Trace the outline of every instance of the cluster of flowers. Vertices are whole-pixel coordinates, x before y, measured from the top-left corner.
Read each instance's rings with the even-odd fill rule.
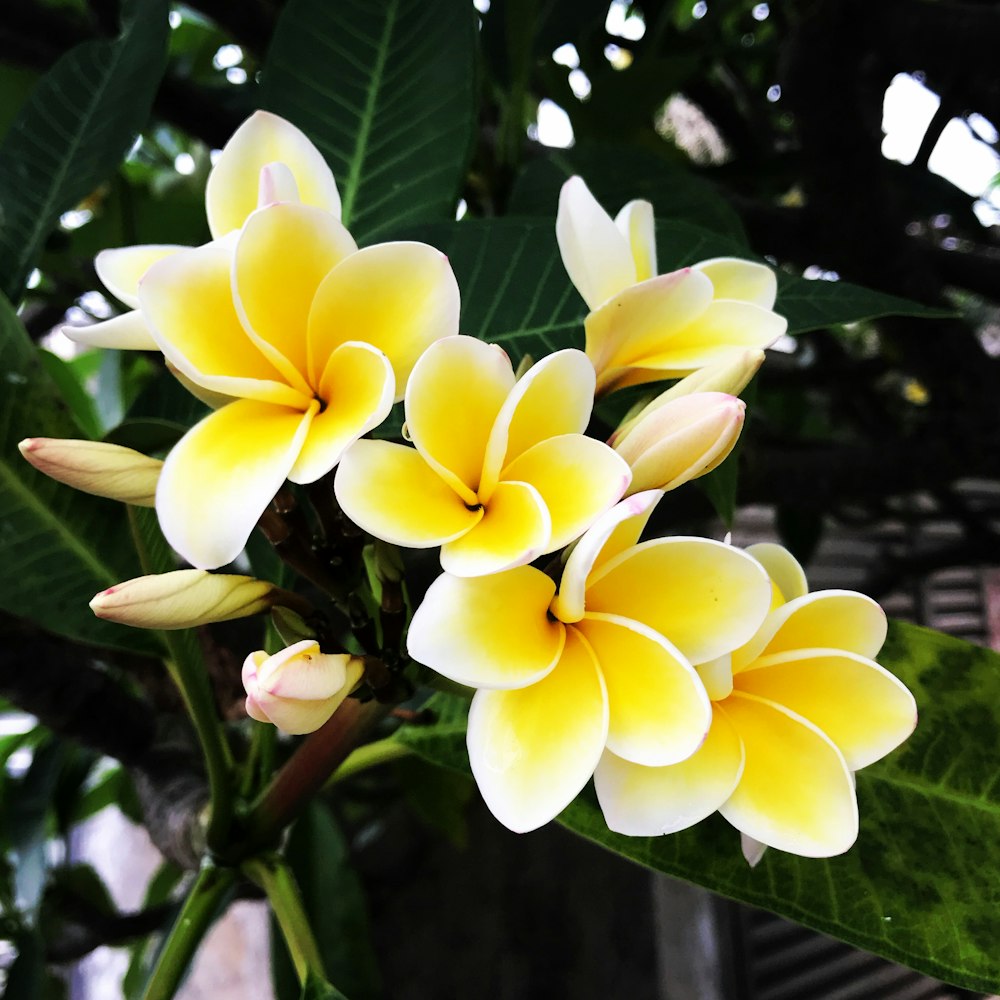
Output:
[[[607,823],[622,834],[655,835],[687,828],[717,810],[742,832],[748,857],[768,845],[807,856],[837,855],[854,843],[858,822],[853,772],[887,754],[911,732],[917,712],[908,689],[874,661],[887,631],[884,613],[871,599],[843,590],[809,594],[801,567],[778,545],[739,548],[697,537],[639,538],[661,496],[718,465],[731,451],[744,424],[741,392],[786,324],[774,311],[775,275],[763,265],[726,257],[658,276],[652,207],[634,200],[613,221],[578,177],[564,184],[558,205],[557,238],[567,272],[587,304],[586,350],[558,350],[517,373],[502,348],[459,333],[459,289],[446,257],[423,243],[386,243],[359,249],[340,221],[338,188],[321,155],[296,127],[260,112],[238,129],[213,169],[205,196],[212,241],[202,247],[144,246],[104,251],[95,262],[104,285],[134,311],[68,334],[90,345],[160,350],[177,378],[215,409],[180,440],[163,463],[113,445],[31,439],[21,449],[37,468],[80,489],[155,508],[166,539],[195,568],[124,583],[93,599],[97,614],[145,627],[182,627],[254,613],[283,602],[283,592],[262,580],[208,572],[234,560],[284,480],[308,485],[333,472],[338,505],[355,524],[384,543],[440,550],[442,569],[409,623],[407,649],[412,659],[475,691],[467,729],[472,770],[489,808],[509,829],[529,831],[556,817],[593,777]],[[359,681],[362,661],[307,639],[272,655],[253,651],[244,665],[248,715],[297,734],[319,728]],[[667,378],[680,380],[621,425],[607,444],[585,435],[596,395]],[[405,405],[405,444],[367,437],[400,399]]]

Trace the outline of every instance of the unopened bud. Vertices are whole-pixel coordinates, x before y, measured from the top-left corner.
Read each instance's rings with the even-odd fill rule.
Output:
[[[744,420],[745,406],[742,400],[728,394],[713,392],[685,395],[665,402],[636,421],[628,432],[614,443],[615,450],[631,465],[633,473],[629,494],[651,489],[671,490],[714,469],[728,456],[739,437]]]
[[[363,672],[363,660],[348,654],[326,654],[321,652],[318,642],[306,638],[270,656],[263,650],[251,653],[244,662],[242,678],[247,695],[246,713],[257,721],[271,723],[286,733],[297,735],[316,731],[327,721],[359,681]]]
[[[154,507],[156,487],[163,463],[131,449],[108,443],[69,439],[31,438],[21,441],[18,447],[24,458],[45,475],[85,492],[139,506]]]
[[[270,583],[247,576],[210,573],[202,570],[188,569],[136,578],[116,585],[96,595],[89,604],[97,617],[136,627],[155,629],[182,629],[249,616],[265,611],[280,601],[284,592]]]

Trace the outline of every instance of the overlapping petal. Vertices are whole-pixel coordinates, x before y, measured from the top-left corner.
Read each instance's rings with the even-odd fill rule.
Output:
[[[696,672],[675,647],[661,635],[635,621],[616,615],[588,614],[574,626],[588,641],[597,659],[608,691],[609,715],[608,748],[621,758],[649,766],[673,764],[691,756],[704,741],[711,722],[711,704]]]
[[[733,679],[737,689],[779,703],[814,724],[838,747],[852,770],[858,770],[880,759],[904,741],[916,726],[917,710],[913,696],[901,681],[875,662],[855,654],[829,649],[807,649],[770,656],[766,665],[739,674]]]
[[[774,271],[766,265],[744,259],[723,257],[703,261],[693,266],[712,280],[715,299],[730,299],[753,303],[765,309],[772,309],[777,295],[777,281]]]
[[[100,280],[111,293],[123,303],[134,309],[139,305],[138,292],[140,280],[152,265],[162,259],[186,248],[178,245],[162,245],[150,244],[108,249],[98,252],[94,262],[95,269]]]
[[[552,521],[543,499],[532,485],[522,482],[503,482],[495,489],[481,520],[468,532],[442,545],[441,563],[444,570],[457,576],[476,576],[499,572],[528,563],[547,550],[552,528]]]
[[[539,682],[518,690],[479,690],[473,699],[468,722],[467,742],[472,770],[487,806],[502,823],[514,832],[527,832],[547,823],[572,801],[592,775],[604,747],[608,730],[608,703],[601,672],[585,640],[573,629],[568,629],[563,653],[554,669]]]
[[[687,760],[665,767],[648,767],[633,763],[606,751],[597,767],[594,777],[598,799],[608,826],[613,831],[632,836],[650,836],[673,833],[685,829],[706,818],[718,809],[733,793],[743,772],[744,756],[742,742],[727,717],[718,707],[714,707],[711,727],[703,745]]]
[[[409,656],[456,682],[479,688],[519,688],[533,684],[551,672],[563,650],[566,628],[545,614],[555,588],[551,578],[533,567],[520,567],[502,573],[472,578],[459,578],[446,573],[436,579],[415,612],[406,638]]]
[[[446,255],[424,243],[400,242],[373,245],[350,255],[330,271],[317,290],[308,319],[309,380],[317,379],[328,355],[343,342],[360,340],[371,344],[385,353],[395,372],[397,399],[402,399],[409,374],[420,355],[434,341],[458,333],[459,289]]]
[[[213,569],[232,561],[242,550],[259,517],[281,485],[297,458],[319,403],[315,403],[305,412],[254,400],[237,400],[203,419],[184,435],[167,457],[157,486],[156,507],[161,528],[169,544],[199,569]]]
[[[71,340],[89,347],[109,348],[123,350],[158,350],[159,346],[140,310],[131,310],[108,320],[84,326],[63,326],[60,331]]]
[[[626,204],[615,218],[615,224],[627,241],[632,255],[636,273],[636,281],[641,282],[657,275],[657,261],[653,204],[644,200],[633,200]]]
[[[831,740],[814,725],[779,704],[736,691],[722,708],[738,733],[745,750],[745,767],[737,788],[719,810],[736,828],[766,845],[807,857],[831,857],[842,853],[852,846],[858,832],[858,813],[852,774],[843,756]]]
[[[675,536],[641,543],[607,562],[592,573],[586,595],[587,611],[625,615],[646,625],[668,638],[693,665],[717,658],[749,641],[763,622],[770,606],[771,584],[764,569],[757,562],[738,549],[707,539]]]
[[[461,498],[424,460],[414,448],[386,441],[360,440],[347,449],[339,464],[335,484],[336,497],[346,514],[365,531],[393,544],[419,548],[441,545],[466,533],[483,518],[483,509],[470,509]]]
[[[347,342],[338,347],[329,358],[320,386],[320,399],[330,401],[313,419],[301,451],[288,477],[293,483],[313,483],[332,469],[338,462],[345,449],[384,420],[391,410],[395,386],[393,372],[384,354],[368,344]]]
[[[206,208],[212,237],[217,239],[240,227],[257,207],[261,168],[276,162],[284,164],[294,177],[299,197],[304,204],[315,206],[339,218],[341,204],[333,174],[320,152],[298,128],[279,116],[258,110],[240,126],[226,144],[208,179],[206,190]]]
[[[748,546],[745,551],[755,558],[764,567],[778,591],[777,600],[778,605],[794,600],[808,593],[808,584],[803,568],[785,547],[774,543],[763,542]]]

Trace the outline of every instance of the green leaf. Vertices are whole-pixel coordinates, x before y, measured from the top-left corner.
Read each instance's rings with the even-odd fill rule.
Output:
[[[699,485],[711,502],[718,516],[723,521],[728,531],[732,529],[736,511],[739,479],[740,458],[745,438],[752,423],[757,395],[757,382],[754,378],[740,394],[748,406],[748,419],[738,440],[730,453],[718,468],[697,480]]]
[[[444,836],[457,848],[464,848],[468,841],[467,807],[474,791],[474,785],[465,775],[432,767],[422,757],[408,757],[395,762],[393,766],[402,787],[405,800],[423,823]]]
[[[5,1000],[65,1000],[67,990],[65,982],[48,971],[45,961],[45,944],[42,936],[36,929],[19,935],[14,942],[18,950],[18,956],[8,970],[3,996]]]
[[[330,983],[310,972],[307,981],[300,994],[300,1000],[348,1000],[347,996],[340,991]]]
[[[372,242],[392,227],[425,219],[453,218],[474,136],[474,87],[475,17],[473,7],[463,0],[393,0],[373,5],[360,0],[290,0],[281,14],[263,71],[261,105],[295,122],[317,144],[332,167],[342,195],[344,221],[357,239]]]
[[[292,829],[285,854],[301,893],[303,906],[316,940],[327,976],[340,985],[353,1000],[373,999],[382,996],[376,959],[370,938],[365,898],[361,884],[351,865],[348,845],[328,809],[320,801],[313,801]],[[279,1000],[291,1000],[299,995],[297,981],[279,929],[275,927],[272,934],[275,986]],[[307,996],[341,996],[337,992],[312,994]]]
[[[879,660],[912,688],[920,710],[920,724],[902,748],[856,776],[862,828],[856,845],[843,856],[827,860],[806,859],[770,850],[753,870],[741,858],[737,833],[717,816],[679,834],[654,838],[629,838],[609,832],[592,792],[586,791],[558,818],[565,826],[607,848],[654,869],[702,885],[734,899],[771,910],[857,946],[968,989],[991,993],[1000,990],[1000,785],[996,779],[1000,748],[1000,654],[932,631],[894,621]],[[406,727],[396,736],[434,763],[468,772],[464,735],[465,702],[453,696],[436,695],[427,705],[440,713],[436,726]]]
[[[553,152],[528,164],[517,177],[507,209],[509,214],[539,215],[555,218],[561,185],[571,176],[580,175],[605,209],[614,217],[627,201],[644,198],[652,203],[658,219],[664,221],[686,221],[729,236],[742,244],[745,238],[739,216],[713,185],[678,164],[669,162],[644,149],[619,145],[607,146],[581,143],[571,149]]]
[[[137,824],[141,823],[141,810],[132,781],[127,771],[123,768],[117,766],[111,768],[100,775],[94,783],[90,785],[76,801],[72,812],[68,818],[69,825],[82,822],[111,805],[117,806],[123,814]]]
[[[96,619],[87,605],[94,594],[120,581],[140,574],[128,538],[124,506],[93,497],[58,483],[35,471],[18,452],[17,443],[27,437],[76,438],[79,432],[38,360],[38,354],[9,304],[0,295],[0,378],[5,383],[0,395],[0,558],[5,570],[0,576],[0,608],[74,640],[141,653],[156,653],[156,640],[143,631]]]
[[[123,4],[122,31],[115,40],[89,41],[69,51],[43,78],[8,130],[0,150],[0,288],[12,301],[19,299],[27,276],[58,216],[78,203],[115,169],[147,118],[154,95],[165,66],[168,28],[166,0],[132,0]]]
[[[88,394],[77,375],[77,370],[58,356],[42,349],[39,353],[39,359],[46,373],[56,386],[63,399],[70,410],[70,414],[85,437],[95,439],[101,436],[101,426],[93,400]]]

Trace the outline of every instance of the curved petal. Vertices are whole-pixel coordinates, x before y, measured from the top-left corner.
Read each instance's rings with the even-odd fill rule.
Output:
[[[257,209],[280,202],[290,202],[301,203],[298,187],[294,174],[288,165],[280,162],[276,162],[265,165],[261,169],[259,175]]]
[[[484,509],[482,519],[468,532],[442,545],[441,558],[442,568],[456,576],[469,577],[495,573],[528,563],[548,550],[552,523],[543,499],[532,485],[521,482],[502,482],[497,488]]]
[[[586,352],[598,373],[598,390],[605,386],[609,371],[634,364],[637,360],[663,352],[678,333],[686,329],[707,310],[712,300],[712,284],[704,275],[690,269],[684,269],[654,278],[626,289],[589,315],[585,322]]]
[[[697,673],[676,648],[659,634],[637,622],[615,615],[587,614],[575,627],[584,635],[596,656],[608,691],[609,715],[608,748],[623,759],[649,766],[674,764],[691,756],[705,740],[712,719],[711,704]]]
[[[213,569],[232,561],[242,550],[257,521],[285,479],[300,450],[318,403],[305,412],[251,400],[237,400],[203,419],[184,435],[167,457],[157,486],[156,507],[161,528],[169,544],[197,568]]]
[[[323,654],[315,639],[305,639],[295,643],[279,651],[257,664],[257,680],[260,687],[276,697],[310,701],[324,700],[332,697],[342,689],[347,681],[347,666],[351,656],[347,654]]]
[[[628,242],[635,266],[637,282],[641,282],[657,275],[657,262],[654,213],[652,204],[644,200],[633,200],[626,204],[615,218],[615,224]]]
[[[245,332],[236,312],[230,279],[232,255],[231,244],[211,243],[201,247],[174,254],[153,265],[146,273],[140,285],[140,301],[157,343],[168,361],[195,383],[214,392],[305,409],[310,397],[286,384],[281,374],[265,357]]]
[[[494,423],[515,382],[510,360],[502,348],[465,336],[443,338],[427,348],[413,368],[406,391],[406,424],[411,441],[428,463],[470,504],[476,504],[486,449]]]
[[[341,457],[335,481],[335,490],[338,501],[348,517],[364,530],[378,538],[404,547],[425,548],[437,546],[464,535],[484,517],[481,509],[472,510],[436,473],[412,447],[385,441],[364,439],[356,442]]]
[[[309,367],[315,378],[331,352],[344,341],[364,341],[382,350],[390,360],[396,377],[397,400],[402,399],[409,374],[420,355],[434,341],[458,333],[460,299],[456,280],[446,255],[424,243],[398,242],[369,246],[347,257],[328,274],[317,290],[308,322]]]
[[[237,397],[214,392],[205,388],[194,382],[172,364],[169,360],[165,360],[165,366],[170,373],[183,387],[197,399],[213,410],[218,409],[234,401]]]
[[[764,264],[737,258],[722,257],[703,261],[692,266],[712,280],[715,300],[729,299],[752,303],[769,310],[773,308],[777,294],[777,282],[775,272]]]
[[[612,296],[636,282],[636,270],[630,246],[609,215],[596,200],[581,177],[575,176],[565,182],[560,192],[556,226],[556,235],[563,263],[572,282],[591,310],[595,309]]]
[[[741,741],[725,714],[713,705],[712,723],[704,743],[694,754],[682,762],[666,767],[647,767],[630,762],[607,751],[598,765],[594,777],[598,799],[607,824],[612,831],[632,836],[651,836],[673,833],[690,827],[711,815],[728,799],[737,785],[743,772],[744,754]]]
[[[339,219],[341,204],[333,174],[319,151],[299,129],[281,117],[265,111],[257,111],[239,127],[226,144],[208,179],[206,190],[206,207],[211,234],[217,239],[240,227],[257,207],[261,168],[279,161],[291,170],[302,202],[323,209]]]
[[[735,828],[766,845],[806,857],[830,857],[846,852],[855,841],[858,830],[858,812],[852,775],[841,753],[823,733],[802,717],[772,702],[736,691],[721,707],[741,738],[745,752],[744,772],[736,790],[718,810]]]
[[[583,535],[572,549],[566,561],[557,596],[553,600],[552,611],[560,620],[569,623],[577,621],[583,616],[585,608],[585,590],[590,573],[598,565],[637,543],[639,537],[663,492],[654,490],[636,494],[618,503],[606,513]]]
[[[138,245],[126,247],[107,249],[99,252],[94,261],[94,266],[99,279],[110,292],[123,303],[134,309],[139,306],[138,291],[140,280],[151,265],[171,254],[190,248],[178,245]]]
[[[338,220],[328,213],[312,206],[294,203],[280,203],[267,206],[251,214],[240,234],[233,259],[232,281],[237,312],[248,335],[289,383],[309,394],[306,333],[310,310],[319,285],[336,264],[358,249],[354,240]]]
[[[134,309],[108,320],[84,326],[62,326],[60,331],[71,340],[89,347],[96,347],[123,350],[159,350],[159,346],[140,310]]]
[[[329,359],[320,387],[321,400],[329,401],[313,420],[299,456],[288,477],[293,482],[302,484],[313,483],[332,469],[339,461],[345,449],[370,430],[382,423],[391,410],[394,393],[394,376],[388,361],[380,351],[365,343],[345,343],[336,349]]]
[[[494,495],[510,480],[530,483],[539,493],[551,517],[551,536],[543,552],[550,552],[562,548],[577,538],[620,499],[629,485],[631,474],[627,463],[605,444],[580,434],[567,434],[541,441],[520,455],[503,470],[501,483]]]
[[[917,708],[913,696],[903,683],[875,662],[855,654],[826,649],[810,649],[768,657],[767,664],[734,676],[736,690],[756,695],[783,706],[817,726],[842,752],[851,770],[858,770],[880,759],[901,744],[912,733],[917,721]]]
[[[713,301],[704,312],[681,329],[672,331],[659,345],[647,341],[648,352],[626,360],[616,356],[613,364],[606,367],[616,369],[602,374],[603,379],[614,379],[614,387],[619,388],[667,378],[681,377],[706,366],[724,362],[735,349],[758,349],[768,347],[787,330],[787,319],[752,303],[730,300]],[[628,371],[617,370],[626,366]]]
[[[592,366],[581,351],[568,349],[547,356],[531,367],[517,382],[497,416],[487,447],[479,494],[484,500],[500,478],[502,470],[531,447],[551,437],[567,434],[581,434],[586,430],[592,411],[596,378]]]
[[[282,731],[291,735],[300,735],[317,731],[330,718],[346,696],[346,692],[321,700],[311,700],[277,697],[260,688],[252,698],[247,698],[247,709],[252,718],[269,722]]]
[[[734,653],[733,660],[734,673],[754,668],[754,662],[760,657],[793,650],[813,648],[837,649],[855,653],[866,658],[873,659],[883,644],[887,633],[887,621],[884,611],[874,600],[860,593],[843,590],[826,590],[804,595],[780,606],[770,614],[757,634],[745,646]]]
[[[562,624],[552,621],[546,613],[554,588],[553,580],[537,569],[527,566],[483,577],[461,578],[444,573],[433,582],[413,616],[407,635],[407,649],[410,657],[456,682],[478,688],[518,688],[533,684],[551,671],[562,653],[566,630]]]
[[[779,603],[786,603],[803,596],[808,593],[808,585],[805,573],[802,567],[789,550],[779,544],[765,542],[748,546],[745,551],[759,562],[764,567],[780,595]]]
[[[712,540],[679,536],[643,542],[610,560],[592,574],[586,595],[587,611],[619,614],[643,623],[669,639],[693,665],[712,660],[747,642],[764,620],[770,604],[771,584],[761,565],[740,550]]]
[[[572,629],[568,629],[563,653],[552,672],[530,687],[505,691],[480,690],[473,699],[468,722],[467,742],[472,771],[487,806],[498,820],[514,832],[526,832],[544,825],[565,808],[585,786],[600,759],[608,728],[607,696],[596,662],[585,641]]]

